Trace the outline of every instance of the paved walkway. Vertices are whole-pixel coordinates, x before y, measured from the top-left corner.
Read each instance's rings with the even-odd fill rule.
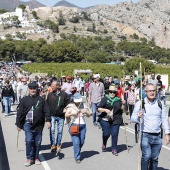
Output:
[[[42,148],[40,156],[42,163],[41,165],[33,165],[29,167],[25,167],[24,164],[26,159],[25,156],[25,150],[24,133],[22,130],[19,134],[19,144],[18,151],[16,146],[17,132],[15,124],[15,114],[5,118],[4,114],[0,113],[0,117],[1,121],[2,129],[5,141],[5,145],[4,150],[6,149],[7,153],[7,157],[4,156],[4,160],[6,160],[6,164],[9,163],[4,170],[26,170],[24,169],[31,170],[68,170],[72,169],[77,170],[90,170],[94,169],[111,170],[137,170],[138,166],[138,144],[135,143],[134,130],[134,124],[130,124],[127,116],[126,115],[127,129],[127,134],[128,144],[130,148],[129,153],[126,149],[125,140],[125,136],[124,127],[122,126],[120,130],[118,145],[119,156],[118,157],[111,155],[110,139],[108,140],[107,151],[106,153],[101,152],[102,136],[102,131],[96,127],[92,126],[92,118],[86,119],[87,123],[87,128],[86,141],[84,146],[82,150],[82,160],[81,164],[76,164],[74,160],[73,153],[73,149],[70,136],[67,132],[67,126],[64,127],[64,135],[63,137],[64,141],[61,152],[57,158],[55,153],[51,153],[50,149],[49,131],[45,126],[43,134]],[[170,170],[170,145],[169,145],[162,148],[159,160],[159,166],[158,170]]]

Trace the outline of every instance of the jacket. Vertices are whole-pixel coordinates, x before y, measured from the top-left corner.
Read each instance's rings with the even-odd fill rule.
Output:
[[[32,107],[33,107],[33,123],[31,129],[33,130],[37,130],[42,131],[44,126],[45,121],[47,122],[51,122],[50,111],[47,103],[44,98],[43,98],[40,96],[30,96],[30,95],[23,98],[22,99],[18,106],[16,121],[16,126],[22,129],[25,122],[27,113],[29,112]]]
[[[63,112],[64,109],[70,102],[68,95],[64,91],[60,91],[60,92],[61,93],[57,94],[54,92],[49,93],[47,97],[47,102],[49,106],[50,110],[50,115],[52,116],[56,116],[64,119],[65,118],[65,114]]]

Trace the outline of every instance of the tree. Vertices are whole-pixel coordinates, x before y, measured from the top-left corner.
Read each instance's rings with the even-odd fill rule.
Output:
[[[22,4],[21,4],[17,7],[20,8],[24,11],[22,12],[24,12],[26,8],[26,6]]]
[[[155,65],[152,63],[142,58],[135,57],[135,58],[130,59],[125,62],[125,68],[126,74],[133,74],[135,70],[139,70],[140,66],[140,61],[142,65],[142,68],[145,68],[145,72],[149,74],[150,73],[155,69]]]
[[[34,19],[39,19],[39,18],[36,11],[32,11],[32,16],[33,14]]]

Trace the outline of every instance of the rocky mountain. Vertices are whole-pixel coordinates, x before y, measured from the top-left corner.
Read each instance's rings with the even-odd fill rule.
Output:
[[[93,20],[98,22],[102,22],[106,24],[114,29],[117,29],[126,35],[130,35],[134,33],[136,33],[141,37],[145,37],[149,40],[153,38],[158,46],[164,47],[166,48],[170,48],[170,31],[169,33],[170,27],[170,8],[169,3],[170,5],[170,0],[142,0],[138,3],[127,2],[121,3],[120,3],[114,6],[103,5],[97,6],[93,8],[90,8],[88,12],[89,12]]]
[[[27,2],[25,2],[18,0],[0,0],[0,9],[5,9],[10,11],[14,11],[15,8],[21,4],[28,5],[30,8],[31,9],[39,7],[41,7],[46,6],[42,4],[35,0],[31,0]]]
[[[101,5],[95,6],[85,10],[78,7],[66,1],[62,0],[55,5],[57,7],[43,7],[34,9],[37,13],[41,20],[50,19],[57,23],[61,13],[66,22],[66,26],[60,26],[60,34],[62,31],[67,34],[74,33],[78,35],[86,36],[90,35],[95,36],[101,35],[108,36],[112,36],[115,41],[119,41],[115,37],[125,36],[130,39],[129,36],[135,33],[140,37],[144,37],[149,40],[153,39],[157,45],[161,47],[170,48],[170,0],[141,0],[137,3],[127,2],[120,3],[113,6],[105,5]],[[9,6],[9,4],[13,4],[17,5],[22,2],[18,0],[0,0],[0,9],[2,5]],[[30,0],[32,1],[27,2],[31,8],[40,6],[44,6],[35,0]],[[95,24],[96,29],[95,33],[89,32],[93,24]],[[69,22],[77,17],[80,19],[78,23]],[[76,32],[72,30],[74,26],[76,28]],[[33,4],[32,6],[29,4]],[[81,11],[85,11],[84,13]]]
[[[67,1],[63,0],[62,0],[60,1],[53,6],[55,7],[59,6],[70,7],[74,7],[81,8]]]

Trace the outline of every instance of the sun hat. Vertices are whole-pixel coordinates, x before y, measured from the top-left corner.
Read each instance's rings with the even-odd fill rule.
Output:
[[[115,91],[116,93],[117,89],[115,86],[116,85],[111,85],[110,87],[109,85],[109,91]]]
[[[73,96],[73,101],[76,103],[78,103],[82,102],[82,95],[81,97],[80,93],[75,93]]]

